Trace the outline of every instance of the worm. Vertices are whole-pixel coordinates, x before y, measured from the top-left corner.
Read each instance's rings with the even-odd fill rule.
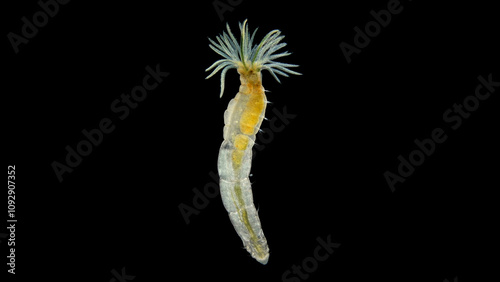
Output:
[[[221,88],[220,97],[224,94],[225,74],[230,69],[235,68],[239,74],[241,83],[238,94],[230,101],[227,109],[224,113],[223,141],[219,151],[218,164],[220,194],[225,208],[229,214],[230,219],[246,250],[260,263],[267,264],[269,257],[269,248],[261,226],[260,220],[253,202],[252,188],[249,179],[252,156],[252,149],[258,132],[265,114],[267,100],[262,82],[262,70],[266,70],[279,82],[277,75],[288,77],[288,74],[300,75],[301,74],[288,68],[299,66],[275,61],[277,59],[292,54],[288,52],[276,54],[277,51],[286,46],[286,43],[280,43],[284,37],[279,30],[272,30],[257,44],[253,44],[257,29],[250,35],[248,30],[247,19],[243,23],[239,23],[241,36],[238,42],[232,33],[228,23],[226,26],[228,31],[216,37],[217,42],[209,38],[209,47],[223,58],[212,64],[206,71],[214,70],[206,78],[208,79],[221,70]]]

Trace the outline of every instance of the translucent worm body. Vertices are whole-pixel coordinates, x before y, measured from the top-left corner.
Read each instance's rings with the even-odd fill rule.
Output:
[[[269,250],[253,200],[251,184],[248,177],[251,170],[252,148],[264,116],[267,102],[263,87],[261,70],[267,70],[279,81],[276,74],[289,76],[285,73],[300,74],[287,68],[295,65],[276,62],[272,60],[291,54],[287,52],[279,54],[273,53],[287,44],[279,43],[283,38],[278,30],[273,30],[266,35],[259,45],[251,46],[256,32],[250,37],[246,21],[240,25],[241,36],[239,44],[227,25],[228,35],[224,32],[222,36],[217,37],[218,44],[211,40],[210,48],[225,58],[214,63],[207,71],[215,67],[215,69],[207,78],[222,69],[221,78],[221,97],[224,90],[224,80],[226,71],[231,68],[236,68],[240,76],[241,85],[238,94],[230,102],[224,116],[223,142],[220,149],[218,161],[218,168],[220,179],[219,185],[224,206],[229,214],[230,220],[248,252],[258,261],[263,264],[267,264],[269,257]]]

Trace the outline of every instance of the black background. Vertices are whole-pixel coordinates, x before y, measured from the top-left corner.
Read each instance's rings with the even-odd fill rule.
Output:
[[[460,281],[484,281],[499,276],[494,260],[498,209],[494,191],[498,189],[498,89],[454,131],[443,119],[443,112],[475,92],[479,75],[500,81],[497,11],[487,4],[454,3],[438,4],[432,1],[401,1],[402,11],[348,63],[338,45],[343,42],[353,45],[354,29],[374,20],[369,11],[386,9],[388,1],[337,1],[329,5],[325,2],[245,1],[238,3],[220,19],[211,1],[178,1],[166,4],[161,1],[125,1],[104,4],[98,1],[70,1],[15,54],[7,36],[10,31],[21,35],[22,17],[31,18],[40,8],[36,1],[8,1],[1,10],[4,21],[4,103],[5,115],[4,148],[8,163],[16,165],[16,273],[17,281],[27,281],[28,277],[54,281],[111,281],[114,270],[136,276],[133,281],[202,281],[282,281],[282,274],[312,255],[319,237],[340,243],[340,247],[309,276],[307,281],[442,281],[456,277]],[[262,84],[269,91],[267,116],[273,118],[273,108],[295,115],[281,132],[265,133],[265,149],[256,152],[252,169],[254,198],[272,254],[266,267],[253,260],[243,248],[218,197],[209,200],[207,205],[186,222],[178,208],[181,203],[193,206],[194,187],[200,191],[211,182],[222,137],[223,112],[238,90],[239,80],[235,70],[228,72],[224,97],[219,99],[219,75],[205,81],[205,69],[220,57],[208,48],[208,37],[213,38],[224,30],[226,21],[237,32],[237,23],[247,19],[251,30],[259,26],[258,39],[272,29],[281,29],[291,55],[280,61],[300,65],[301,76],[291,76],[278,83],[265,71]],[[442,127],[448,137],[422,165],[392,192],[383,176],[385,171],[397,172],[398,155],[408,156],[416,147],[412,140],[430,138],[432,130]],[[59,183],[51,165],[54,161],[64,163],[67,145],[74,148],[84,137],[80,131],[95,129],[103,118],[110,118],[116,128]],[[121,121],[110,109],[111,102],[141,83],[148,66],[157,66],[170,75]],[[2,270],[5,274],[6,241],[2,240]]]

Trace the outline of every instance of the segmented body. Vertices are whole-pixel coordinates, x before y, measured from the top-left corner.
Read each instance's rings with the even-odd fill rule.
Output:
[[[246,22],[239,26],[241,34],[240,41],[238,43],[227,24],[227,32],[216,38],[217,42],[210,39],[210,48],[223,57],[210,66],[206,71],[215,68],[207,78],[209,78],[221,69],[221,98],[224,91],[224,85],[225,75],[228,69],[236,68],[240,76],[241,85],[238,94],[231,100],[227,109],[224,114],[225,125],[223,134],[224,140],[220,149],[218,161],[218,168],[220,179],[219,185],[224,206],[228,212],[232,223],[247,250],[255,259],[263,264],[267,264],[269,257],[269,250],[253,200],[251,184],[248,177],[250,172],[253,147],[256,135],[264,117],[266,105],[266,98],[262,84],[261,70],[266,70],[279,82],[277,75],[287,76],[290,74],[301,75],[288,68],[298,66],[274,61],[278,58],[291,55],[287,52],[275,54],[276,51],[284,47],[287,43],[280,43],[284,36],[280,36],[280,30],[274,30],[268,33],[258,45],[252,45],[257,30],[250,36]]]
[[[252,156],[252,148],[258,131],[264,117],[266,105],[266,97],[261,82],[261,73],[248,74],[243,71],[239,71],[242,84],[239,93],[231,100],[227,109],[224,114],[224,140],[219,151],[218,166],[220,180],[219,185],[224,206],[228,212],[233,225],[242,240],[247,251],[257,260],[264,264],[268,262],[269,250],[254,203],[249,178]]]

